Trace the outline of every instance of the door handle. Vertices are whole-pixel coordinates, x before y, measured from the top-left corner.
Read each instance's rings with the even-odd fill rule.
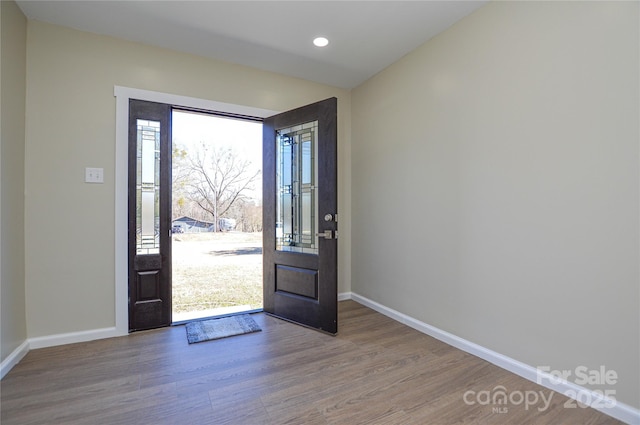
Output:
[[[316,237],[323,238],[328,240],[333,239],[333,231],[331,230],[326,230],[320,233],[316,233]]]

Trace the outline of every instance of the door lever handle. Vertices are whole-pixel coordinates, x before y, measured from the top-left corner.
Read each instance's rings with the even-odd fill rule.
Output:
[[[333,239],[333,231],[331,230],[326,230],[320,233],[316,233],[316,237],[327,239]]]

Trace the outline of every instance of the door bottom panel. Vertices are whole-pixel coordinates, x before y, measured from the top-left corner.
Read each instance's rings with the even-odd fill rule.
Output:
[[[276,265],[276,292],[285,292],[317,300],[318,298],[318,271],[302,268],[283,265]]]

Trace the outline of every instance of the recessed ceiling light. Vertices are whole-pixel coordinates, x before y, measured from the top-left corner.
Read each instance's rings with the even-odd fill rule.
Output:
[[[329,44],[329,40],[327,38],[323,37],[318,37],[313,40],[313,44],[318,47],[324,47],[328,45]]]

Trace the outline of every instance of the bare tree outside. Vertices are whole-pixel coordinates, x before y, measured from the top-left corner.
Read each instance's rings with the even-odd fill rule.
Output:
[[[228,217],[233,208],[243,216],[246,214],[239,207],[245,206],[250,208],[252,204],[250,194],[254,188],[254,184],[260,175],[261,170],[252,165],[251,161],[242,157],[230,147],[220,146],[211,146],[201,142],[198,149],[189,152],[179,147],[174,149],[174,170],[178,170],[174,179],[174,198],[177,198],[177,207],[184,207],[188,202],[195,205],[208,216],[207,218],[214,223],[219,223],[219,218]],[[217,225],[214,230],[219,230]]]

